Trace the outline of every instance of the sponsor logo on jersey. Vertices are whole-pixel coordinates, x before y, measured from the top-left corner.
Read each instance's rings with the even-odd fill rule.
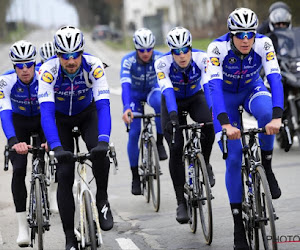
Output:
[[[195,84],[191,86],[190,89],[193,89],[197,86]]]
[[[217,74],[213,74],[212,73],[211,78],[219,77],[219,73],[215,73]]]
[[[229,84],[229,85],[233,83],[231,82],[233,81],[225,80],[225,83]]]
[[[219,58],[215,57],[211,57],[210,60],[212,64],[212,65],[217,66],[219,66],[220,65]]]
[[[86,96],[81,96],[77,99],[80,101],[86,98],[84,97]]]
[[[48,92],[45,92],[40,94],[39,93],[38,98],[42,98],[47,97],[49,96]]]
[[[17,92],[22,93],[24,92],[24,89],[19,87],[17,88]]]
[[[56,99],[60,101],[64,101],[65,99],[62,97],[57,97]]]
[[[173,87],[174,91],[178,91],[181,90],[177,87]]]
[[[0,89],[1,89],[6,86],[7,86],[7,84],[2,78],[0,81]]]
[[[266,42],[265,41],[264,48],[265,50],[269,50],[272,45],[270,43]]]
[[[220,55],[220,53],[218,47],[216,46],[212,51],[214,54],[219,55]]]
[[[26,108],[22,106],[18,106],[19,109],[23,111],[27,110],[26,109]]]
[[[157,75],[158,79],[160,79],[160,80],[165,78],[165,74],[162,72],[158,72]]]
[[[157,69],[162,70],[166,65],[164,62],[160,61],[157,67]]]
[[[250,83],[252,80],[253,79],[249,79],[245,81],[246,84]]]
[[[94,70],[93,75],[96,80],[100,78],[104,75],[104,73],[103,69],[99,66]]]
[[[111,92],[107,89],[105,90],[99,90],[98,92],[98,96],[102,95],[103,94],[108,94]]]
[[[42,76],[41,78],[44,82],[48,83],[52,83],[54,79],[53,75],[49,72],[47,71],[45,71]]]
[[[275,55],[274,51],[270,51],[272,52],[268,52],[266,55],[266,59],[267,61],[274,60],[275,59]]]
[[[228,59],[228,62],[231,64],[233,64],[237,62],[237,59],[233,57],[232,57]]]
[[[272,67],[271,72],[279,72],[279,69],[277,68],[273,68]]]
[[[4,92],[2,91],[0,91],[0,99],[2,99],[6,96],[4,96]]]

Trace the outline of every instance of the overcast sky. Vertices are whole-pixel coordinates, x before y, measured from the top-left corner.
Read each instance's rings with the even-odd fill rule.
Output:
[[[70,4],[65,0],[13,0],[11,5],[6,15],[6,22],[15,21],[20,21],[25,20],[26,22],[33,23],[39,25],[44,28],[58,28],[64,25],[70,25],[77,26],[79,25],[79,21],[76,9]]]

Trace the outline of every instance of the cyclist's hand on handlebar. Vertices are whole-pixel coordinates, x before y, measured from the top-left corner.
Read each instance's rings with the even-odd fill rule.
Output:
[[[229,140],[233,140],[240,139],[241,135],[241,133],[239,129],[235,127],[234,127],[230,124],[225,124],[221,126],[223,127],[221,128],[226,129],[228,138]]]
[[[73,162],[74,160],[73,153],[69,151],[65,151],[62,146],[58,146],[53,149],[55,158],[56,158],[59,163],[66,163]]]
[[[266,132],[267,135],[271,135],[279,133],[280,128],[282,124],[281,118],[275,118],[277,119],[273,119],[265,126]]]
[[[97,158],[106,156],[107,153],[109,148],[109,144],[107,142],[103,141],[99,141],[97,146],[93,148],[90,152],[91,156],[91,160],[96,160]]]
[[[28,144],[24,142],[20,142],[15,144],[12,146],[12,150],[13,149],[19,154],[26,154],[28,153],[28,149],[33,147],[30,145],[26,145]]]
[[[177,115],[176,111],[171,111],[169,114],[170,120],[166,125],[165,129],[167,133],[171,134],[172,136],[173,132],[173,128],[175,127],[176,131],[178,129],[179,125],[178,115]]]
[[[128,109],[123,113],[122,120],[127,124],[131,123],[133,118],[133,114],[131,110],[132,109]]]

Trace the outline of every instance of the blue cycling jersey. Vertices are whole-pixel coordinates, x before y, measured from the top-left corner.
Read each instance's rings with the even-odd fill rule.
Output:
[[[149,92],[154,88],[158,87],[156,75],[154,67],[154,62],[163,54],[160,52],[153,49],[153,53],[151,61],[147,63],[143,63],[140,59],[137,58],[137,52],[135,51],[131,52],[123,57],[121,64],[120,76],[122,88],[122,98],[124,107],[124,111],[130,108],[130,104],[133,99],[138,100],[145,100]]]
[[[172,111],[177,111],[176,99],[185,99],[190,97],[197,93],[200,89],[204,88],[207,103],[210,108],[211,104],[209,94],[208,85],[206,84],[208,81],[208,77],[206,71],[207,64],[208,60],[207,54],[203,51],[195,49],[192,49],[192,58],[188,68],[182,69],[177,65],[173,59],[171,52],[165,54],[155,62],[155,69],[157,74],[158,82],[162,92],[166,99],[167,108],[169,113]]]
[[[37,96],[38,88],[38,79],[36,71],[32,81],[28,84],[24,84],[18,77],[15,70],[10,70],[0,76],[0,113],[2,125],[5,134],[8,139],[16,135],[15,134],[12,118],[12,112],[25,116],[35,116],[40,114],[40,110]]]
[[[273,108],[276,107],[283,109],[283,92],[281,80],[280,70],[272,42],[268,37],[260,34],[256,34],[255,41],[249,55],[237,55],[232,49],[230,34],[229,32],[214,41],[209,45],[207,53],[210,61],[208,68],[208,73],[211,81],[209,82],[212,98],[214,102],[214,110],[216,118],[220,114],[226,112],[222,91],[226,91],[234,93],[239,93],[252,88],[256,85],[258,81],[262,81],[259,74],[259,72],[263,66],[272,91],[272,96]]]
[[[53,57],[48,60],[40,67],[39,74],[39,89],[38,96],[41,107],[41,119],[46,138],[52,149],[61,145],[58,135],[55,123],[55,111],[56,111],[69,116],[73,116],[79,114],[91,104],[93,100],[96,102],[98,117],[98,126],[99,130],[98,141],[109,141],[109,139],[111,128],[111,123],[109,99],[109,90],[103,65],[100,59],[86,53],[82,54],[82,63],[78,72],[72,79],[65,74],[64,74],[59,62],[59,58]]]

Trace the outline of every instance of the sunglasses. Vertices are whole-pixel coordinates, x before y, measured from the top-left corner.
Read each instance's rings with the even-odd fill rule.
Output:
[[[187,54],[190,49],[190,47],[188,46],[186,47],[185,47],[178,49],[172,49],[172,53],[176,55],[179,55],[183,53],[183,54]]]
[[[26,62],[22,63],[18,63],[14,65],[19,69],[23,69],[24,67],[29,68],[31,68],[35,63],[36,62],[31,62],[25,63]]]
[[[60,56],[61,57],[65,60],[69,60],[71,58],[76,59],[83,53],[80,51],[72,53],[61,53],[59,54]]]
[[[144,53],[147,51],[148,53],[154,48],[148,48],[146,49],[138,49],[139,52]]]
[[[249,39],[250,39],[254,37],[255,36],[255,32],[236,32],[238,33],[234,34],[237,38],[243,40],[246,36],[248,40]]]

